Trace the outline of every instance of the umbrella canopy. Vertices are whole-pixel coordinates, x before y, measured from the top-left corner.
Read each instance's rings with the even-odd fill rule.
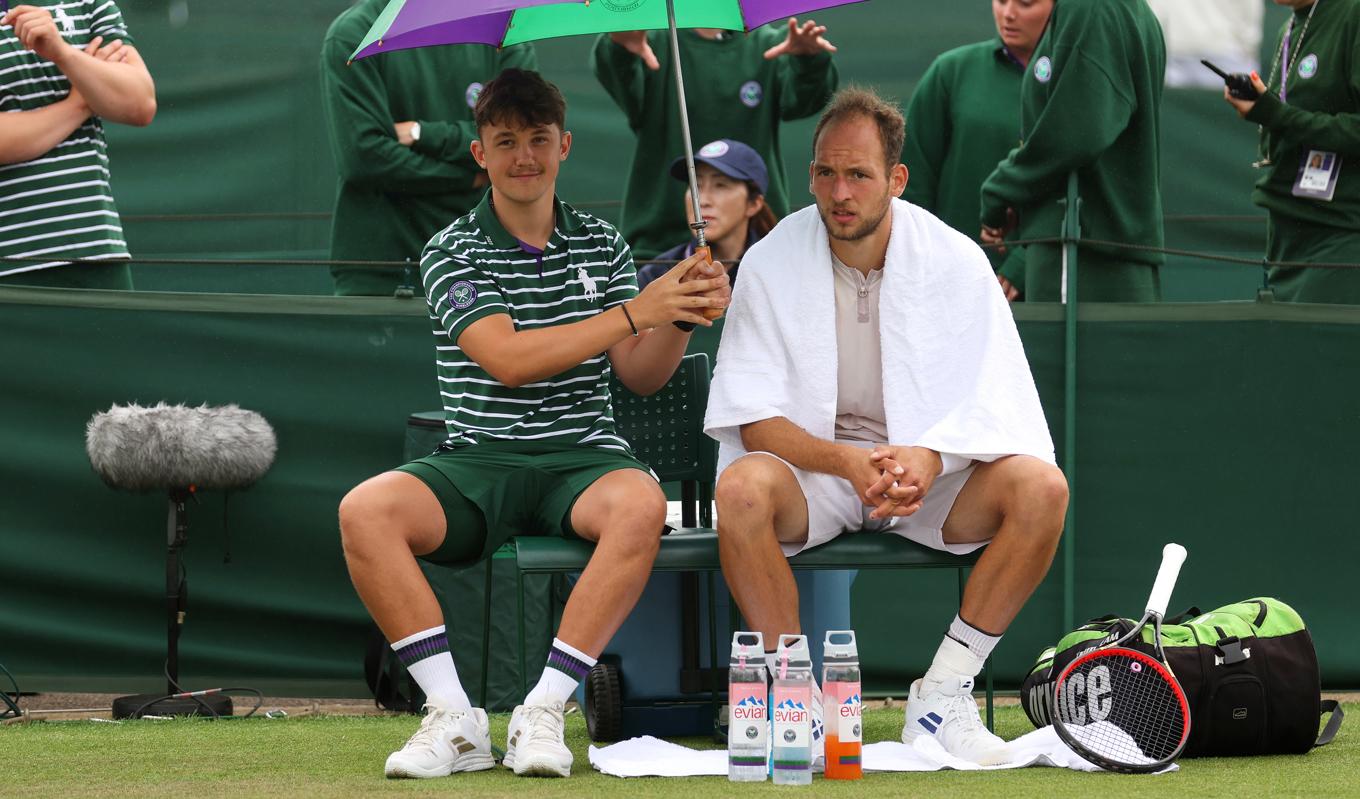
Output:
[[[624,31],[668,28],[667,2],[660,0],[417,0],[391,0],[351,58],[359,59],[382,51],[446,44],[481,44],[505,46],[549,38]],[[675,27],[684,28],[714,28],[749,31],[769,22],[817,10],[866,0],[674,0]]]
[[[385,51],[450,44],[483,44],[501,47],[548,38],[638,30],[668,29],[678,90],[680,118],[695,222],[691,223],[700,249],[707,251],[702,218],[676,28],[712,28],[749,31],[774,20],[866,0],[391,0],[351,57],[357,59]]]

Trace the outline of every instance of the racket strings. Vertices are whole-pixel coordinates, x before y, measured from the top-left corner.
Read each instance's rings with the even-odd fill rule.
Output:
[[[1178,752],[1184,737],[1186,720],[1178,690],[1157,667],[1142,659],[1117,652],[1092,658],[1071,670],[1058,689],[1055,699],[1061,723],[1076,741],[1096,755],[1121,763],[1144,765],[1168,760]]]

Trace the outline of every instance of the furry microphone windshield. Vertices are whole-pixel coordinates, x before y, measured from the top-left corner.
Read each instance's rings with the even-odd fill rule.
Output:
[[[260,414],[231,405],[193,407],[160,403],[151,407],[113,405],[108,411],[95,414],[87,424],[86,447],[90,462],[103,481],[111,487],[139,492],[195,486],[202,489],[240,489],[252,484],[271,468],[278,447],[273,429]]]

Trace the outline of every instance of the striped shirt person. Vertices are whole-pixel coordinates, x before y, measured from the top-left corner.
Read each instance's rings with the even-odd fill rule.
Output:
[[[155,115],[154,86],[134,47],[118,6],[111,0],[39,0],[31,5],[16,5],[0,20],[0,112],[14,139],[0,136],[0,257],[34,259],[29,261],[0,261],[0,280],[7,282],[44,282],[37,274],[69,263],[68,259],[115,260],[130,258],[111,187],[103,118],[143,126]],[[125,264],[61,271],[77,285],[131,288]]]

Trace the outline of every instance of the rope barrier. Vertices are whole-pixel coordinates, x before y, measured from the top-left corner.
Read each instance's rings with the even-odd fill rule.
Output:
[[[1276,261],[1183,249],[1084,238],[1075,242],[1080,250],[1102,249],[1153,253],[1257,268],[1261,267],[1335,269],[1360,269],[1360,263]],[[240,258],[229,259],[132,257],[126,263],[146,265],[215,266],[303,266],[380,267],[405,268],[413,264],[403,261],[308,259],[262,259]],[[980,244],[985,251],[998,248],[1048,244],[1062,245],[1068,242],[1061,236],[1007,241],[1004,245]],[[0,263],[29,264],[53,262],[53,257],[0,256]],[[64,264],[108,264],[111,259],[61,259]],[[640,266],[655,263],[675,264],[679,261],[664,261],[657,259],[637,259],[636,264]]]

